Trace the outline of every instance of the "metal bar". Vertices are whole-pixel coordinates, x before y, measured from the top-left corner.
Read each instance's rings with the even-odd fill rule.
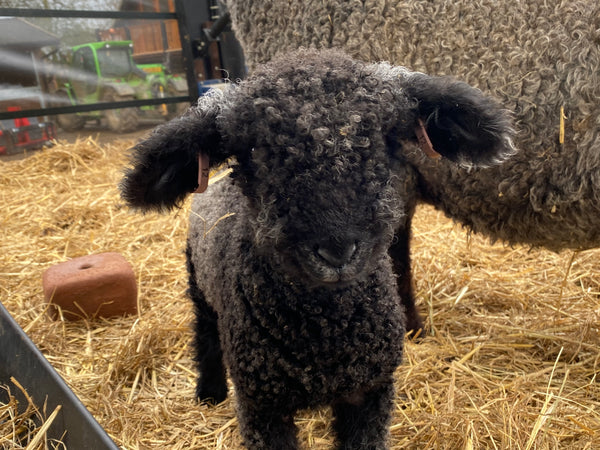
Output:
[[[168,19],[177,19],[177,13],[167,12],[152,12],[130,11],[100,11],[78,10],[64,10],[42,9],[14,8],[0,8],[0,16],[35,17],[83,18],[134,19],[153,19],[157,20]]]
[[[40,77],[39,70],[35,55],[33,51],[31,53],[30,52],[33,69],[35,74],[36,82],[37,86],[42,86],[41,78]],[[46,100],[44,95],[43,95],[41,96],[40,97],[40,107],[42,108],[46,108],[47,104],[46,105]],[[47,120],[47,117],[45,117],[44,120]]]
[[[192,45],[185,18],[184,0],[175,0],[176,12],[152,12],[65,10],[14,8],[0,8],[0,16],[35,17],[93,18],[138,19],[174,19],[178,21],[182,51],[183,61],[186,68],[186,74],[189,96],[184,97],[180,96],[157,99],[137,100],[118,102],[97,103],[85,105],[54,107],[43,109],[22,110],[17,112],[0,112],[0,120],[60,114],[65,114],[130,107],[147,106],[182,102],[195,103],[199,97],[199,90],[194,70]]]
[[[175,0],[175,7],[182,49],[182,55],[183,63],[186,69],[186,76],[190,98],[192,104],[196,103],[199,97],[199,89],[194,68],[194,58],[191,39],[186,19],[185,8],[185,4],[184,0]]]
[[[229,10],[226,13],[214,22],[210,29],[206,30],[206,33],[210,41],[216,40],[223,31],[229,24],[231,20]]]
[[[133,100],[114,102],[108,102],[71,106],[53,107],[42,109],[36,109],[22,110],[11,112],[0,112],[0,120],[12,119],[26,117],[37,117],[46,115],[69,114],[80,112],[85,112],[132,107],[157,105],[183,102],[190,103],[190,96],[178,96],[176,97],[171,97],[140,100]]]
[[[166,28],[165,22],[161,21],[160,23],[161,37],[162,48],[163,54],[169,50],[170,50],[169,45]],[[129,32],[129,28],[127,28],[128,33]]]

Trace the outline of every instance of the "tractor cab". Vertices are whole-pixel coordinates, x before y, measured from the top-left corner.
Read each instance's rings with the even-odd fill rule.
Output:
[[[71,67],[72,71],[71,86],[74,97],[82,103],[86,101],[88,96],[93,96],[92,100],[96,100],[103,95],[103,90],[114,84],[127,83],[133,79],[145,79],[145,73],[136,67],[132,59],[132,44],[128,41],[117,41],[115,42],[103,42],[87,44],[73,48]]]
[[[167,74],[162,64],[136,65],[133,59],[133,46],[130,40],[86,43],[72,48],[70,57],[66,65],[66,73],[59,85],[59,90],[55,96],[59,105],[90,104],[100,102],[111,102],[157,98],[168,96],[187,95],[187,85],[183,79],[175,75]],[[143,106],[139,108],[123,108],[115,110],[94,111],[87,113],[65,114],[58,116],[58,122],[63,129],[72,130],[81,128],[87,120],[98,120],[105,119],[110,129],[119,132],[134,131],[140,117],[157,118],[170,118],[181,113],[188,105],[173,105],[172,109],[165,105],[161,104],[156,106]]]

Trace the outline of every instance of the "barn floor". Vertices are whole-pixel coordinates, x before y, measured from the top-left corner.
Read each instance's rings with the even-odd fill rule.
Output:
[[[18,161],[0,161],[0,299],[117,444],[125,449],[238,449],[241,443],[231,399],[216,407],[196,404],[193,399],[195,373],[191,357],[191,307],[185,296],[186,282],[183,248],[186,234],[188,202],[182,210],[166,215],[131,213],[119,198],[117,187],[131,142],[116,141],[102,145],[90,138],[61,144]],[[428,333],[419,343],[407,342],[404,363],[397,371],[397,399],[390,446],[395,449],[600,449],[600,285],[600,251],[552,253],[542,250],[492,245],[479,236],[471,236],[428,206],[419,208],[414,224],[413,254],[416,291]],[[140,315],[114,320],[70,322],[52,321],[45,313],[40,275],[47,267],[70,258],[105,251],[121,252],[134,266],[139,285]],[[332,448],[328,410],[301,413],[297,421],[304,448]],[[9,440],[11,424],[0,419],[0,448],[25,448]]]

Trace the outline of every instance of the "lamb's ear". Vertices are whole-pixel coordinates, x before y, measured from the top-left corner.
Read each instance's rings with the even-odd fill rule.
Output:
[[[493,99],[467,84],[448,77],[433,77],[419,73],[413,73],[406,78],[405,91],[417,101],[419,123],[415,124],[416,136],[424,149],[428,151],[426,142],[428,137],[435,152],[459,164],[469,166],[484,166],[499,163],[514,153],[512,138],[514,134],[510,114]],[[423,129],[427,130],[424,136]]]
[[[136,144],[132,150],[131,167],[126,169],[124,177],[120,184],[121,196],[130,206],[144,210],[167,210],[179,205],[188,194],[196,190],[199,182],[199,155],[207,156],[211,166],[221,164],[230,156],[224,148],[217,122],[217,118],[221,111],[226,95],[217,91],[214,94],[204,97],[184,115],[156,128],[150,136]]]

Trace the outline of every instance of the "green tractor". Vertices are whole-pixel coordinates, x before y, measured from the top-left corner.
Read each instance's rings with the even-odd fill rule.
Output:
[[[148,99],[187,95],[187,84],[185,78],[166,74],[163,64],[155,64],[135,65],[132,56],[132,41],[110,41],[84,44],[72,47],[71,54],[58,81],[58,89],[54,94],[55,106],[78,105],[107,102]],[[103,117],[111,130],[118,132],[127,132],[135,130],[141,117],[170,119],[179,115],[190,106],[182,102],[135,108],[126,108],[59,115],[57,119],[60,128],[70,131],[82,128],[88,120],[100,121]]]

